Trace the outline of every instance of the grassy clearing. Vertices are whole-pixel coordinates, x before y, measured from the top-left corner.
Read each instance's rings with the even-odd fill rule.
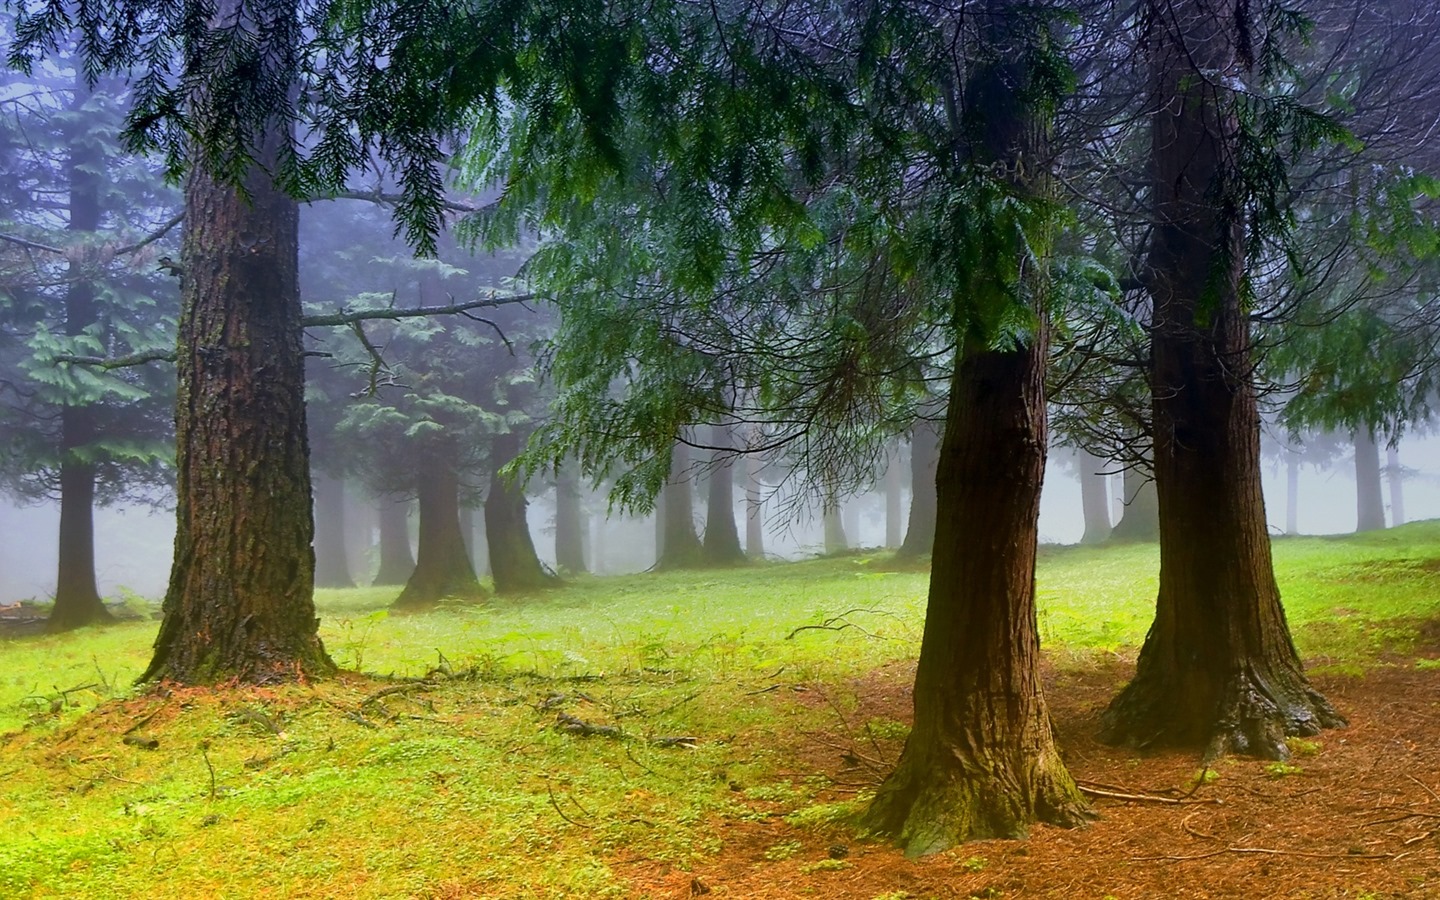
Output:
[[[0,642],[0,797],[0,896],[151,896],[158,879],[176,896],[627,896],[626,860],[662,860],[681,868],[718,847],[724,823],[781,817],[807,828],[833,829],[850,806],[818,803],[824,782],[793,753],[809,731],[866,728],[892,740],[904,735],[898,722],[849,722],[846,679],[916,654],[923,614],[926,574],[893,570],[882,555],[728,570],[583,580],[539,597],[402,617],[385,612],[394,590],[320,591],[323,636],[337,662],[356,673],[322,684],[251,690],[132,695],[128,686],[146,662],[155,623],[144,621],[71,635]],[[1344,539],[1277,540],[1277,573],[1302,653],[1322,665],[1356,673],[1380,662],[1422,665],[1419,624],[1440,615],[1440,523],[1423,523],[1384,533]],[[1049,653],[1063,665],[1083,665],[1096,654],[1131,653],[1149,625],[1158,561],[1154,545],[1046,549],[1039,564],[1040,625]],[[555,729],[559,713],[622,730],[624,738],[581,737]],[[378,676],[419,677],[438,670],[435,683],[380,695],[397,684]],[[159,741],[157,750],[124,743],[125,731],[139,723],[132,736]],[[693,750],[653,741],[695,737]]]

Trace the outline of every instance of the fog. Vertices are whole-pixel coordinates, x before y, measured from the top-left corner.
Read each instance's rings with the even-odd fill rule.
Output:
[[[97,577],[102,594],[111,599],[130,593],[157,600],[164,593],[173,544],[174,510],[133,506],[96,509]],[[54,503],[25,506],[0,505],[0,602],[50,598],[56,581],[58,510]],[[1353,532],[1356,518],[1355,482],[1349,460],[1342,459],[1326,470],[1304,465],[1300,473],[1298,521],[1303,535]],[[591,516],[585,551],[591,570],[602,575],[635,572],[648,568],[655,559],[655,528],[653,518],[618,517],[607,521],[597,514]],[[1041,505],[1040,532],[1043,543],[1067,544],[1078,542],[1083,531],[1079,481],[1055,453],[1047,473]],[[1440,517],[1440,438],[1407,439],[1399,449],[1406,472],[1403,499],[1406,521]],[[780,516],[768,514],[764,533],[767,557],[793,559],[818,554],[824,546],[819,515]],[[850,498],[841,509],[851,546],[880,547],[885,539],[884,501],[879,493]],[[374,515],[353,500],[347,519],[352,569],[362,582],[370,566],[366,545],[374,542]],[[538,553],[546,564],[554,567],[553,490],[532,496],[529,522]],[[1283,468],[1266,465],[1263,472],[1266,505],[1272,533],[1284,533],[1286,477]],[[604,510],[604,498],[588,497],[587,509]],[[1111,496],[1118,496],[1119,474],[1111,476]],[[1117,498],[1111,513],[1114,522],[1122,508]],[[1387,489],[1387,522],[1394,523]],[[743,524],[744,509],[737,504],[737,520]],[[908,513],[908,491],[901,506]]]

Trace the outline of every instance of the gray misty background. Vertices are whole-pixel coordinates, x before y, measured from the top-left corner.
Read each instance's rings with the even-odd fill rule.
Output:
[[[172,509],[132,505],[96,509],[97,575],[101,591],[109,598],[128,591],[156,600],[163,594],[168,576],[174,526]],[[0,603],[51,596],[55,587],[58,510],[54,504],[19,506],[0,504]],[[1356,522],[1355,483],[1350,459],[1341,457],[1324,470],[1306,464],[1300,468],[1298,518],[1301,534],[1332,534],[1353,532]],[[1079,482],[1065,460],[1069,452],[1059,447],[1051,455],[1042,501],[1040,528],[1043,542],[1065,544],[1079,542],[1083,529]],[[605,521],[597,517],[591,522],[590,549],[601,557],[593,570],[606,574],[641,571],[653,562],[653,526],[630,518]],[[1400,460],[1405,469],[1404,510],[1406,522],[1440,517],[1440,438],[1409,436],[1399,445]],[[789,521],[771,515],[766,527],[767,551],[772,558],[796,558],[819,553],[823,544],[818,516]],[[885,533],[883,498],[877,493],[850,500],[848,528],[859,525],[853,542],[862,547],[881,547]],[[553,494],[533,495],[529,522],[537,550],[547,565],[554,566]],[[1264,470],[1266,507],[1273,534],[1284,531],[1286,472],[1268,459]],[[365,543],[363,520],[351,545]],[[1119,494],[1119,476],[1111,476],[1112,496]],[[1393,522],[1386,490],[1387,521]],[[366,564],[362,558],[353,562],[357,570]],[[1119,519],[1117,499],[1111,519]]]

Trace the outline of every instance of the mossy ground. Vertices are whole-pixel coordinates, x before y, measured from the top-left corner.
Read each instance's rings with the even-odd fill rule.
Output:
[[[919,644],[927,577],[878,554],[712,571],[579,580],[544,594],[402,616],[386,612],[397,588],[318,592],[323,639],[346,675],[324,682],[263,689],[136,691],[129,686],[148,660],[153,620],[0,644],[0,896],[150,897],[161,883],[167,896],[594,897],[636,895],[635,864],[690,870],[716,855],[730,829],[778,825],[855,837],[845,824],[860,806],[834,778],[794,749],[812,735],[838,735],[862,765],[899,747],[904,723],[859,713],[853,686],[886,671],[890,695]],[[1424,624],[1440,617],[1440,522],[1358,537],[1277,540],[1275,564],[1300,653],[1327,678],[1363,673],[1377,666],[1432,667],[1434,635]],[[1079,680],[1132,655],[1150,622],[1158,560],[1154,545],[1046,549],[1039,571],[1040,628],[1050,661]],[[561,712],[589,723],[619,727],[623,737],[579,736],[556,728]],[[836,878],[839,863],[805,870],[804,878]],[[651,742],[694,737],[693,747]]]

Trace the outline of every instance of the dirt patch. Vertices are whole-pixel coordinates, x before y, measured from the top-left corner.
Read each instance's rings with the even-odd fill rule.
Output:
[[[1440,897],[1440,670],[1391,667],[1374,670],[1362,678],[1319,678],[1316,683],[1350,720],[1350,726],[1295,745],[1296,756],[1287,766],[1235,758],[1218,763],[1183,805],[1095,800],[1101,819],[1088,828],[1069,830],[1038,826],[1027,841],[978,842],[928,858],[911,861],[884,843],[859,840],[849,829],[796,828],[777,815],[750,821],[717,821],[721,852],[689,872],[634,858],[614,859],[612,868],[630,881],[635,897],[852,898],[859,900],[914,898],[1082,897],[1095,898],[1369,898]],[[794,693],[794,703],[834,710],[834,730],[794,737],[795,769],[826,773],[836,786],[820,799],[843,799],[876,780],[898,752],[901,739],[884,723],[909,721],[911,668],[893,665],[839,687],[814,686]],[[1057,731],[1073,775],[1086,783],[1139,792],[1189,790],[1201,770],[1197,753],[1143,753],[1104,746],[1095,740],[1100,710],[1134,670],[1129,660],[1117,659],[1061,670],[1049,665],[1044,676]]]

